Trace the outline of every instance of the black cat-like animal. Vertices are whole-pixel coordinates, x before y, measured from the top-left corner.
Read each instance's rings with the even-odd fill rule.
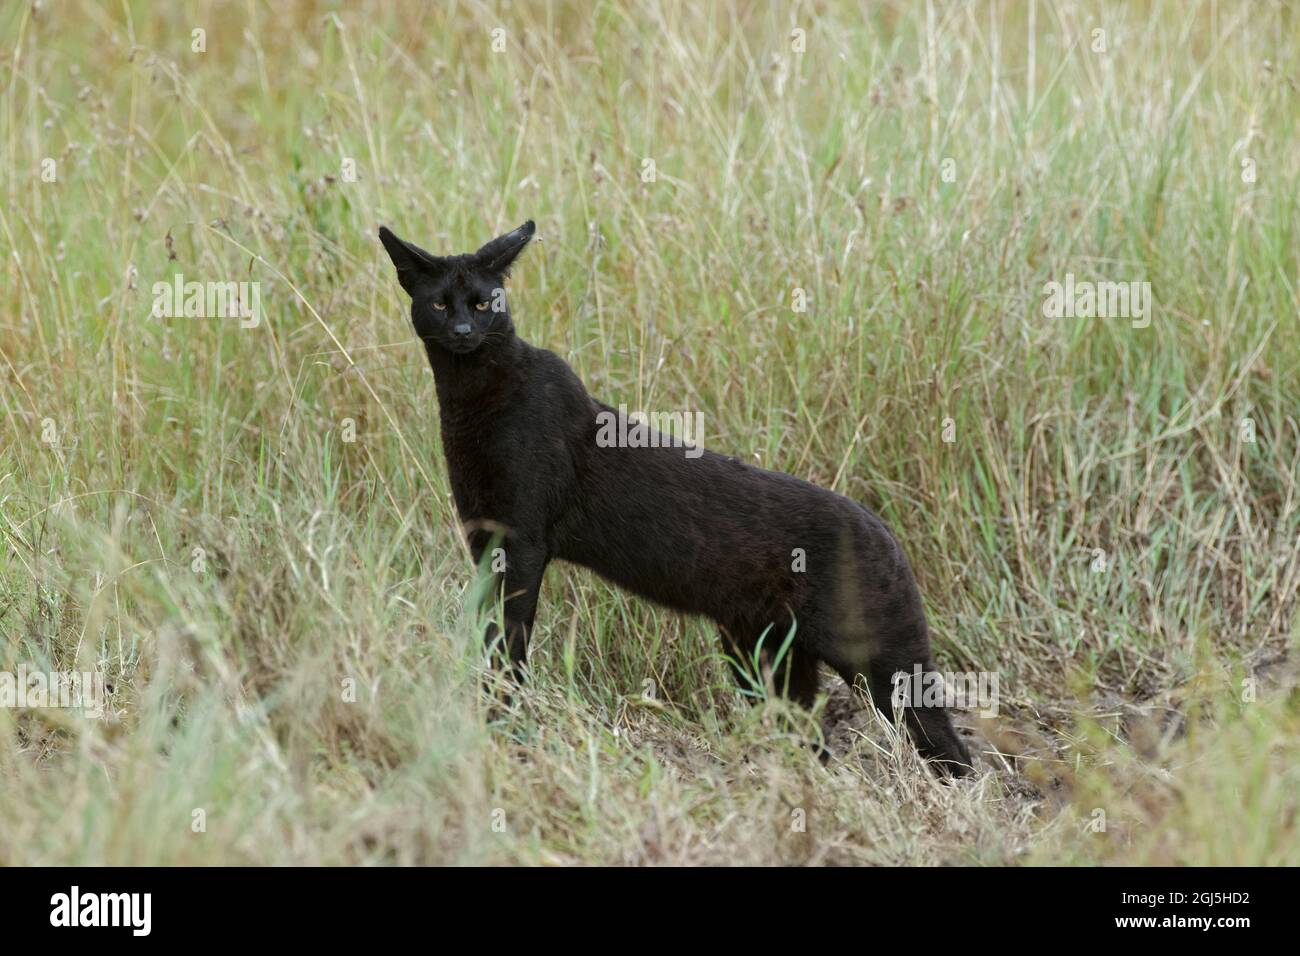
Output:
[[[504,293],[506,275],[536,230],[532,220],[467,255],[435,256],[380,227],[379,236],[411,301],[411,317],[434,373],[450,486],[476,565],[495,539],[504,550],[504,570],[492,580],[504,611],[504,640],[490,624],[486,638],[496,657],[520,674],[545,568],[555,558],[581,565],[643,597],[681,612],[708,616],[718,624],[733,660],[772,659],[793,625],[793,642],[774,660],[773,685],[806,707],[814,701],[820,660],[851,685],[862,679],[877,706],[892,719],[893,674],[933,668],[921,598],[904,552],[882,519],[856,502],[805,481],[699,448],[687,455],[682,447],[621,447],[599,440],[598,416],[619,413],[591,397],[566,361],[517,337]],[[941,707],[906,706],[904,720],[919,751],[947,773],[961,775],[971,770],[970,756]]]

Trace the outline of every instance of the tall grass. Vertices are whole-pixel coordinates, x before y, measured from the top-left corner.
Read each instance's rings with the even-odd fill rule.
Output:
[[[963,3],[493,4],[125,3],[8,4],[0,14],[4,283],[0,290],[0,668],[98,669],[110,684],[111,717],[94,722],[63,711],[0,709],[0,863],[1120,862],[1296,864],[1299,717],[1292,652],[1300,565],[1300,384],[1297,11],[1291,3]],[[432,382],[374,230],[379,222],[435,251],[463,251],[530,217],[540,233],[511,282],[519,333],[567,358],[597,397],[634,408],[702,411],[708,446],[833,487],[880,512],[906,542],[946,668],[997,672],[1004,696],[998,719],[962,721],[977,737],[983,773],[955,787],[935,783],[904,744],[829,679],[819,721],[837,758],[824,770],[778,718],[782,705],[746,706],[726,672],[712,627],[665,613],[572,568],[553,566],[544,588],[528,690],[490,727],[466,593],[472,574],[448,495]],[[1082,280],[1150,282],[1153,320],[1045,318],[1043,285],[1069,273]],[[186,280],[260,282],[264,321],[152,317],[152,284]]]

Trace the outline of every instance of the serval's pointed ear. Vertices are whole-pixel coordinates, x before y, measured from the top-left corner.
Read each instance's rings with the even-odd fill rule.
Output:
[[[503,277],[507,275],[512,264],[534,235],[535,225],[531,219],[516,229],[492,240],[477,251],[474,256],[476,266],[483,270]]]
[[[408,294],[412,294],[420,279],[437,275],[444,268],[444,260],[440,257],[435,256],[416,246],[401,239],[381,224],[379,231],[379,237],[390,257],[396,269],[400,284]]]

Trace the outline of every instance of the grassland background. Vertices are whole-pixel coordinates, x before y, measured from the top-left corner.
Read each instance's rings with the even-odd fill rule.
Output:
[[[1300,714],[1292,652],[1300,568],[1298,11],[1283,3],[399,3],[128,3],[7,3],[0,13],[0,243],[0,668],[100,669],[111,685],[112,716],[96,722],[63,711],[0,711],[0,863],[1299,863]],[[808,732],[824,729],[838,758],[824,769],[793,738],[777,704],[745,706],[724,673],[712,627],[672,616],[566,566],[549,570],[532,650],[533,682],[497,728],[487,725],[465,589],[471,573],[449,503],[432,380],[374,229],[381,222],[433,251],[464,251],[530,217],[540,230],[510,284],[519,334],[566,357],[597,397],[634,408],[702,411],[708,445],[856,496],[895,526],[916,566],[943,667],[997,672],[1004,700],[997,720],[961,718],[982,756],[976,779],[944,787],[834,683]],[[229,319],[154,319],[150,286],[179,272],[196,281],[260,281],[265,321],[250,330]],[[1078,279],[1151,282],[1153,321],[1045,319],[1042,286],[1072,271]]]

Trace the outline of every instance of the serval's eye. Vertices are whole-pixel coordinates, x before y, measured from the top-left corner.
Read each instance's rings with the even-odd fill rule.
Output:
[[[475,308],[479,311],[486,311],[490,304],[486,301],[481,301],[476,304]]]
[[[433,303],[433,308],[439,311],[445,311],[446,307],[445,303]]]

